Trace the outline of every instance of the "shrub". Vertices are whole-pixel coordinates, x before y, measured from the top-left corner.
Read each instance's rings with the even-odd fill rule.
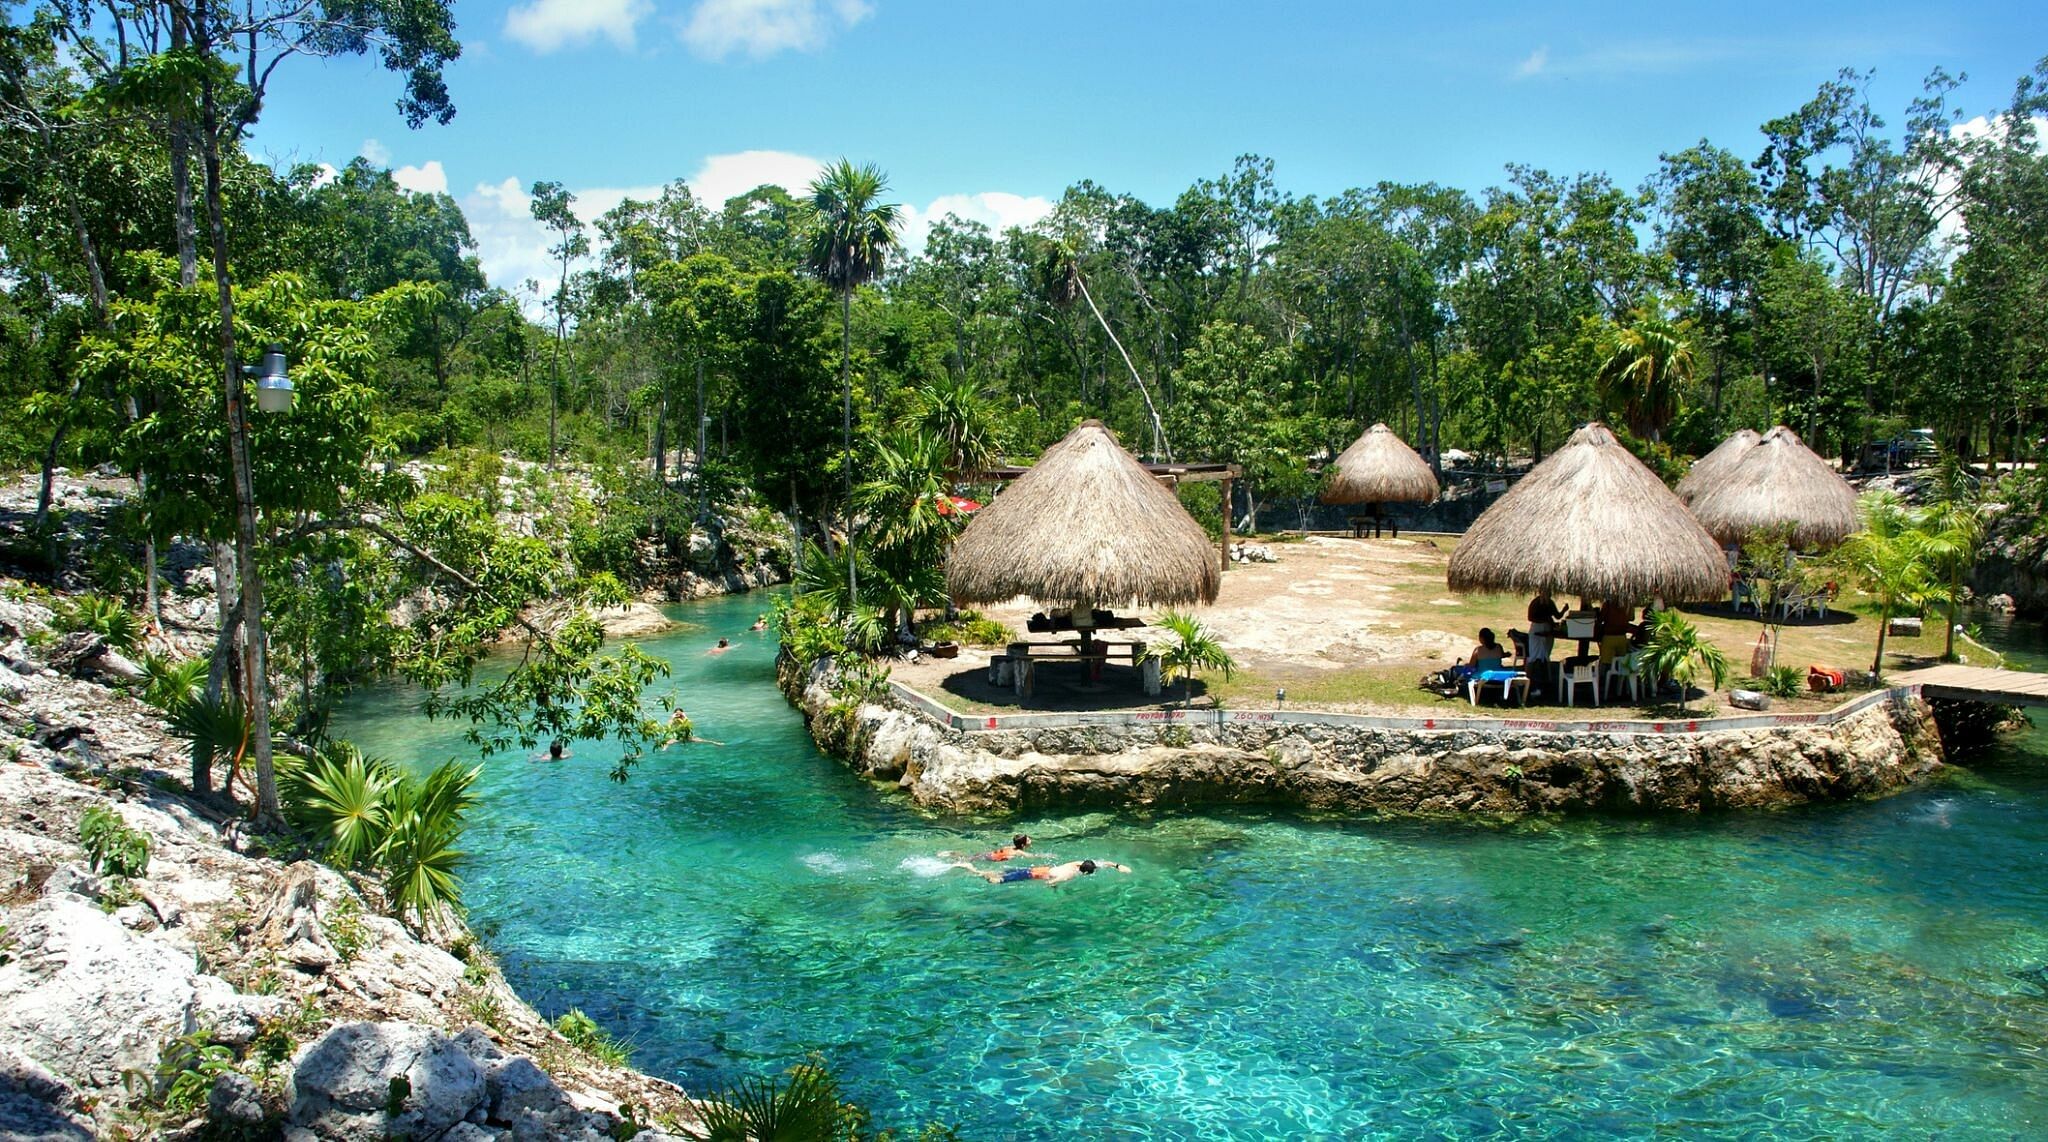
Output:
[[[1797,696],[1805,689],[1805,677],[1798,667],[1786,665],[1770,667],[1764,676],[1755,680],[1758,689],[1775,697],[1786,698]]]
[[[133,650],[141,640],[141,625],[135,614],[118,600],[95,594],[83,594],[61,602],[55,610],[55,621],[58,628],[66,632],[89,631],[102,637],[110,647],[124,652]]]
[[[173,1117],[183,1121],[205,1108],[209,1094],[219,1077],[233,1069],[233,1053],[228,1047],[210,1042],[208,1032],[199,1031],[168,1041],[161,1050],[152,1085],[153,1102]]]
[[[125,878],[140,877],[145,874],[149,863],[151,846],[148,836],[130,827],[108,806],[94,806],[82,816],[79,828],[80,842],[86,853],[88,862],[94,872]]]

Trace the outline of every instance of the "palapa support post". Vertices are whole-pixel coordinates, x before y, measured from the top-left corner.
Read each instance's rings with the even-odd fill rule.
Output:
[[[1227,474],[1220,479],[1221,491],[1221,534],[1219,554],[1221,572],[1230,571],[1230,550],[1232,535],[1232,498],[1233,480],[1231,475]]]

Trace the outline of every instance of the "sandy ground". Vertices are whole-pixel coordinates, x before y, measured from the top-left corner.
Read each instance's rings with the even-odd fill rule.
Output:
[[[1446,614],[1443,623],[1428,621],[1431,602],[1460,606],[1442,586],[1446,551],[1427,538],[1363,540],[1314,536],[1300,542],[1272,545],[1277,563],[1232,564],[1215,605],[1194,610],[1244,669],[1283,679],[1365,665],[1414,663],[1419,673],[1462,656],[1474,642],[1467,619]],[[927,691],[944,690],[978,702],[1010,703],[1005,695],[985,685],[988,649],[963,648],[960,659],[899,665],[891,671],[898,680]],[[1049,686],[1032,705],[1041,708],[1132,705],[1126,671],[1112,666],[1103,683],[1114,693],[1102,702],[1065,700]],[[1026,598],[979,610],[1021,633],[1038,606]],[[1139,629],[1111,634],[1116,640],[1145,639],[1146,631]],[[1142,617],[1155,617],[1158,609],[1144,609]]]

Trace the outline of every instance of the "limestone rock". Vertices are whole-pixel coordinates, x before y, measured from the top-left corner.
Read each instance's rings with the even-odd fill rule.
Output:
[[[240,1127],[245,1129],[262,1125],[269,1115],[260,1090],[253,1080],[239,1072],[231,1071],[220,1076],[209,1093],[208,1102],[208,1119],[217,1127]]]
[[[76,1096],[68,1086],[45,1069],[12,1048],[0,1047],[0,1137],[21,1142],[89,1142],[94,1136],[85,1121],[73,1111]]]
[[[351,1023],[337,1026],[299,1052],[286,1090],[289,1126],[307,1132],[307,1137],[335,1142],[379,1142],[388,1137],[435,1138],[467,1119],[488,1097],[483,1069],[451,1039],[427,1027],[408,1023]],[[388,1106],[397,1108],[396,1115],[386,1115]]]
[[[0,1041],[14,1044],[28,1057],[81,1088],[117,1087],[125,1070],[150,1070],[164,1041],[196,1030],[201,1010],[226,1002],[233,992],[222,979],[198,974],[192,956],[126,930],[120,922],[77,896],[66,895],[46,898],[10,914],[7,929],[16,942],[11,961],[0,967]]]

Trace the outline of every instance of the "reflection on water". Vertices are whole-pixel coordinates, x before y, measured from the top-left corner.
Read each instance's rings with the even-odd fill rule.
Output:
[[[970,1137],[1242,1138],[1397,1135],[2031,1135],[2048,1127],[2048,739],[2037,730],[1956,778],[1871,804],[1693,819],[1535,821],[1511,827],[1301,819],[1258,813],[1045,816],[1018,822],[931,821],[815,752],[773,685],[768,636],[745,632],[762,603],[742,598],[688,607],[700,629],[646,645],[676,665],[672,688],[709,739],[650,758],[624,787],[605,780],[612,758],[597,746],[560,765],[497,757],[486,767],[465,876],[472,913],[521,991],[549,1016],[577,1005],[635,1044],[638,1064],[694,1087],[779,1067],[819,1051],[885,1122],[953,1121]],[[1106,857],[1138,870],[1070,884],[994,886],[944,866],[938,851],[985,849],[1016,826],[1058,858]],[[423,721],[411,696],[391,689],[359,696],[345,730],[373,750],[423,765],[463,751],[458,729]],[[1988,636],[2048,667],[2037,630]],[[738,648],[717,658],[702,653],[721,634]]]

